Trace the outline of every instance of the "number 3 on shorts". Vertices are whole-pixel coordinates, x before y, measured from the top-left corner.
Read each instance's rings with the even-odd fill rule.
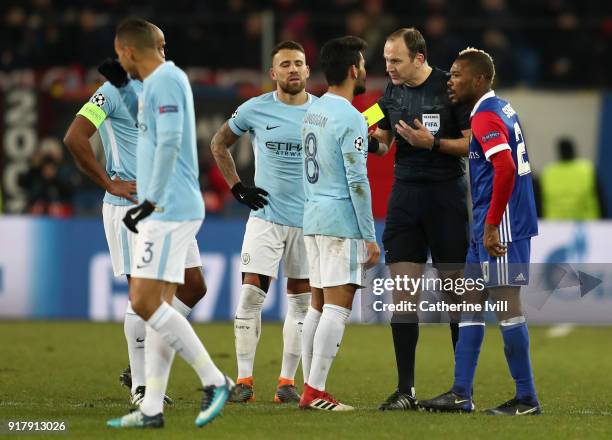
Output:
[[[142,262],[146,264],[150,263],[151,262],[153,258],[153,254],[152,247],[154,243],[155,242],[147,241],[145,243],[145,255],[142,256]]]

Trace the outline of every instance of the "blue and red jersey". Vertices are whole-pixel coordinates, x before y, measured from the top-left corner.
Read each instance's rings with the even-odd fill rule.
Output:
[[[491,205],[493,190],[494,169],[491,160],[494,155],[503,151],[509,150],[516,169],[516,174],[510,199],[504,210],[499,227],[500,241],[506,243],[538,235],[537,217],[530,165],[523,134],[517,114],[508,102],[497,97],[493,91],[488,91],[476,104],[471,114],[471,126],[472,134],[469,147],[469,164],[474,223],[473,228],[474,239],[482,243],[485,222]]]

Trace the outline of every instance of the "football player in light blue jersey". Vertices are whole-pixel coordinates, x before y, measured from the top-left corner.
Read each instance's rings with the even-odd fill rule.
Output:
[[[339,349],[346,323],[350,315],[356,289],[364,286],[365,269],[377,263],[380,253],[376,240],[371,205],[371,196],[366,165],[368,150],[366,119],[350,104],[354,96],[364,92],[366,72],[362,53],[366,47],[366,42],[352,35],[328,41],[321,50],[320,62],[329,86],[328,92],[310,107],[304,118],[302,128],[302,143],[304,150],[304,182],[306,199],[304,213],[304,237],[308,256],[312,302],[303,325],[302,355],[306,381],[299,407],[335,411],[345,411],[355,409],[339,402],[325,391],[325,384],[332,363]]]
[[[124,21],[118,26],[115,39],[115,49],[122,67],[133,77],[143,78],[143,92],[138,105],[138,122],[137,173],[139,205],[128,210],[123,220],[127,228],[137,234],[132,265],[132,280],[130,284],[130,295],[134,311],[147,322],[145,346],[146,380],[146,394],[138,409],[127,415],[107,422],[108,426],[118,428],[143,427],[158,428],[164,426],[163,399],[174,354],[178,352],[194,369],[200,378],[204,391],[200,411],[194,423],[200,427],[210,422],[220,413],[230,392],[231,381],[219,371],[186,318],[171,305],[178,284],[183,284],[188,247],[194,239],[204,217],[204,206],[199,188],[194,106],[191,88],[186,74],[171,62],[167,62],[157,43],[161,30],[145,20],[133,18]],[[127,81],[113,70],[106,76],[120,91],[124,102],[132,91],[125,87]]]
[[[114,276],[126,275],[130,284],[130,262],[134,247],[135,235],[128,232],[121,222],[127,211],[136,204],[136,146],[138,138],[137,125],[124,102],[118,88],[106,81],[80,110],[67,131],[64,141],[80,166],[93,181],[106,190],[103,206],[103,220]],[[129,301],[125,316],[124,332],[127,342],[130,366],[120,374],[120,382],[131,389],[131,404],[139,404],[145,396],[144,342],[145,338],[145,323],[133,310]],[[201,257],[195,238],[190,245],[185,266],[185,283],[178,288],[172,305],[186,316],[207,291],[201,268]],[[89,139],[98,129],[106,158],[106,169],[102,168],[95,159]],[[137,108],[137,100],[142,91],[142,81],[132,79],[124,88],[129,91],[129,97],[136,103],[131,105]],[[100,66],[100,72],[114,71],[126,81],[127,75],[117,61],[107,60]],[[160,31],[157,37],[159,51],[163,56],[165,40]],[[166,397],[166,403],[172,402]]]
[[[252,402],[255,398],[253,388],[253,369],[255,354],[261,331],[261,312],[271,278],[277,278],[280,261],[284,259],[284,273],[287,278],[287,312],[283,329],[283,355],[280,375],[274,401],[281,403],[299,402],[299,394],[295,388],[294,379],[301,355],[301,326],[310,302],[310,286],[308,280],[308,267],[302,232],[304,201],[303,176],[303,151],[300,134],[301,122],[307,110],[317,98],[307,93],[305,87],[309,72],[303,47],[294,41],[283,41],[272,50],[271,79],[276,82],[276,90],[251,99],[240,106],[231,118],[221,127],[213,138],[211,148],[218,165],[236,198],[252,209],[246,228],[242,250],[241,266],[243,284],[235,316],[235,331],[238,372],[237,386],[230,400],[236,402]],[[255,187],[247,187],[240,181],[229,148],[243,135],[249,133],[255,154]]]

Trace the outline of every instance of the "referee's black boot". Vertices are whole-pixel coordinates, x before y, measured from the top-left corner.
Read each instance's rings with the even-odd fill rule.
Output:
[[[419,408],[418,401],[414,395],[415,394],[402,393],[398,389],[393,393],[379,406],[379,410],[383,411],[398,410],[402,411],[411,410],[416,410]]]

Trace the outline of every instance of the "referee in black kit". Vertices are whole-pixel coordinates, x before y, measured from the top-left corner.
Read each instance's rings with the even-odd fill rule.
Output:
[[[372,136],[380,142],[380,149],[387,149],[395,137],[397,147],[394,172],[395,180],[390,198],[383,240],[386,261],[393,279],[406,276],[417,279],[422,276],[429,252],[442,278],[459,277],[465,261],[468,243],[467,186],[463,156],[467,155],[470,132],[469,117],[470,109],[457,107],[451,103],[447,90],[448,72],[428,65],[426,43],[421,33],[415,28],[402,28],[390,34],[384,47],[384,56],[390,80],[384,94],[378,102],[385,116]],[[380,406],[380,410],[401,410],[416,409],[418,404],[414,388],[415,352],[419,334],[418,316],[414,311],[393,314],[391,324],[398,374],[398,389]],[[396,304],[400,301],[418,302],[419,291],[414,296],[404,291],[394,290],[393,295]],[[458,323],[451,323],[453,348],[458,336]]]

